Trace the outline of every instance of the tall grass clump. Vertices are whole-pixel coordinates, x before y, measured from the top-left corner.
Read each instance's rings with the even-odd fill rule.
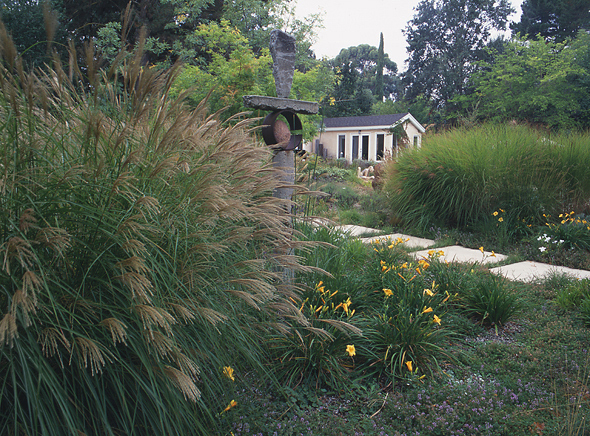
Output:
[[[255,142],[246,121],[221,124],[215,115],[207,115],[201,107],[189,111],[180,99],[167,98],[179,68],[164,72],[143,65],[141,45],[134,53],[121,53],[113,64],[101,69],[100,56],[89,44],[82,55],[71,50],[69,65],[64,68],[56,58],[52,67],[26,73],[3,25],[0,30],[0,309],[0,435],[188,435],[217,433],[232,402],[232,381],[247,369],[263,367],[263,352],[257,339],[263,326],[285,324],[285,320],[301,317],[288,298],[296,291],[281,279],[281,267],[299,268],[290,252],[292,232],[281,202],[270,196],[278,182],[268,167],[269,151]]]
[[[408,150],[390,164],[388,181],[385,188],[391,199],[391,207],[407,222],[423,228],[433,225],[441,225],[461,228],[470,227],[491,228],[500,235],[510,239],[534,224],[545,224],[543,214],[562,213],[564,207],[586,208],[590,197],[590,177],[581,168],[588,159],[588,135],[548,135],[524,126],[500,125],[486,125],[470,129],[458,129],[428,137],[421,149]]]

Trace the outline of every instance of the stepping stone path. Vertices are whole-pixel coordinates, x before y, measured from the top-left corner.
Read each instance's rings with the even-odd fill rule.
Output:
[[[529,261],[525,261],[497,267],[489,268],[492,273],[504,276],[509,279],[524,282],[531,282],[548,277],[553,274],[563,274],[580,279],[590,278],[590,271],[575,269]],[[455,246],[437,247],[436,250],[445,253],[439,258],[443,261],[490,265],[507,259],[507,256],[501,254],[453,245]],[[435,245],[435,241],[396,233],[397,234],[359,238],[363,243],[371,243],[401,240],[409,248],[413,249],[418,248],[422,250],[409,253],[417,259],[428,258],[428,248]],[[359,226],[346,225],[334,227],[354,237],[380,232],[378,230]]]

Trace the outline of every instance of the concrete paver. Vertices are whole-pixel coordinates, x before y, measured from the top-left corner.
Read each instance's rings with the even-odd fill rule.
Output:
[[[590,271],[581,270],[529,261],[525,261],[498,267],[491,268],[490,272],[501,275],[509,279],[524,282],[530,282],[540,279],[546,278],[552,274],[565,274],[578,279],[590,279]],[[498,253],[466,248],[458,245],[433,249],[444,253],[438,258],[442,261],[468,263],[491,264],[504,260],[508,257]],[[418,260],[422,258],[428,259],[430,250],[425,249],[434,245],[434,240],[409,236],[399,233],[389,235],[359,238],[362,242],[366,243],[402,241],[408,248],[421,248],[422,250],[409,253]],[[348,225],[334,227],[355,237],[365,234],[378,233],[378,230],[360,226]]]
[[[338,229],[355,237],[366,234],[372,234],[381,232],[375,229],[370,228],[356,225],[340,225],[335,227],[335,229]]]
[[[476,263],[483,264],[496,263],[505,259],[507,256],[486,251],[481,252],[479,249],[471,249],[456,245],[454,246],[448,246],[435,249],[436,251],[440,251],[443,253],[439,258],[441,261],[467,263]],[[429,257],[428,252],[431,250],[424,250],[411,253],[410,254],[418,259],[423,258],[427,259]]]
[[[399,241],[409,248],[425,248],[434,245],[435,241],[428,239],[415,237],[402,234],[398,233],[394,233],[396,234],[364,238],[359,239],[365,243],[387,242],[392,241],[390,242]]]
[[[540,279],[546,278],[553,274],[565,274],[578,279],[590,279],[590,271],[580,270],[530,261],[524,261],[490,269],[491,273],[502,275],[509,279],[524,282],[531,282]]]

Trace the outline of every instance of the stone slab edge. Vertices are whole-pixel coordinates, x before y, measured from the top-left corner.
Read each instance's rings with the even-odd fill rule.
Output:
[[[524,282],[530,282],[539,279],[545,278],[551,274],[565,274],[572,277],[580,279],[590,279],[590,271],[575,269],[559,266],[530,261],[525,261],[489,269],[492,273],[504,276],[508,279]]]
[[[505,255],[484,251],[483,253],[477,249],[472,249],[456,245],[454,246],[450,246],[434,249],[436,252],[441,251],[445,254],[439,257],[440,261],[467,263],[476,263],[481,264],[496,263],[507,258]],[[419,257],[427,259],[429,257],[427,250],[410,253],[417,258]]]
[[[362,242],[369,243],[394,242],[400,239],[407,247],[414,248],[425,248],[434,245],[436,241],[427,239],[404,235],[404,234],[397,233],[395,234],[374,237],[362,238],[361,239]]]
[[[290,110],[296,113],[305,114],[317,114],[319,111],[319,104],[315,102],[296,100],[285,98],[270,97],[253,95],[245,95],[243,99],[244,106],[252,108],[271,111],[280,110]]]

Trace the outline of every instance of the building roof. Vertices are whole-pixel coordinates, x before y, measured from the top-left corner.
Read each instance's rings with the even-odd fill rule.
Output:
[[[399,114],[380,115],[364,116],[343,117],[331,118],[324,118],[324,124],[326,128],[343,127],[373,126],[389,126],[401,120],[407,113],[403,113]]]
[[[424,127],[409,113],[400,113],[398,114],[378,115],[362,116],[327,118],[324,119],[324,125],[326,129],[352,128],[365,127],[389,127],[404,121],[408,120],[414,124],[421,132],[425,131]]]

